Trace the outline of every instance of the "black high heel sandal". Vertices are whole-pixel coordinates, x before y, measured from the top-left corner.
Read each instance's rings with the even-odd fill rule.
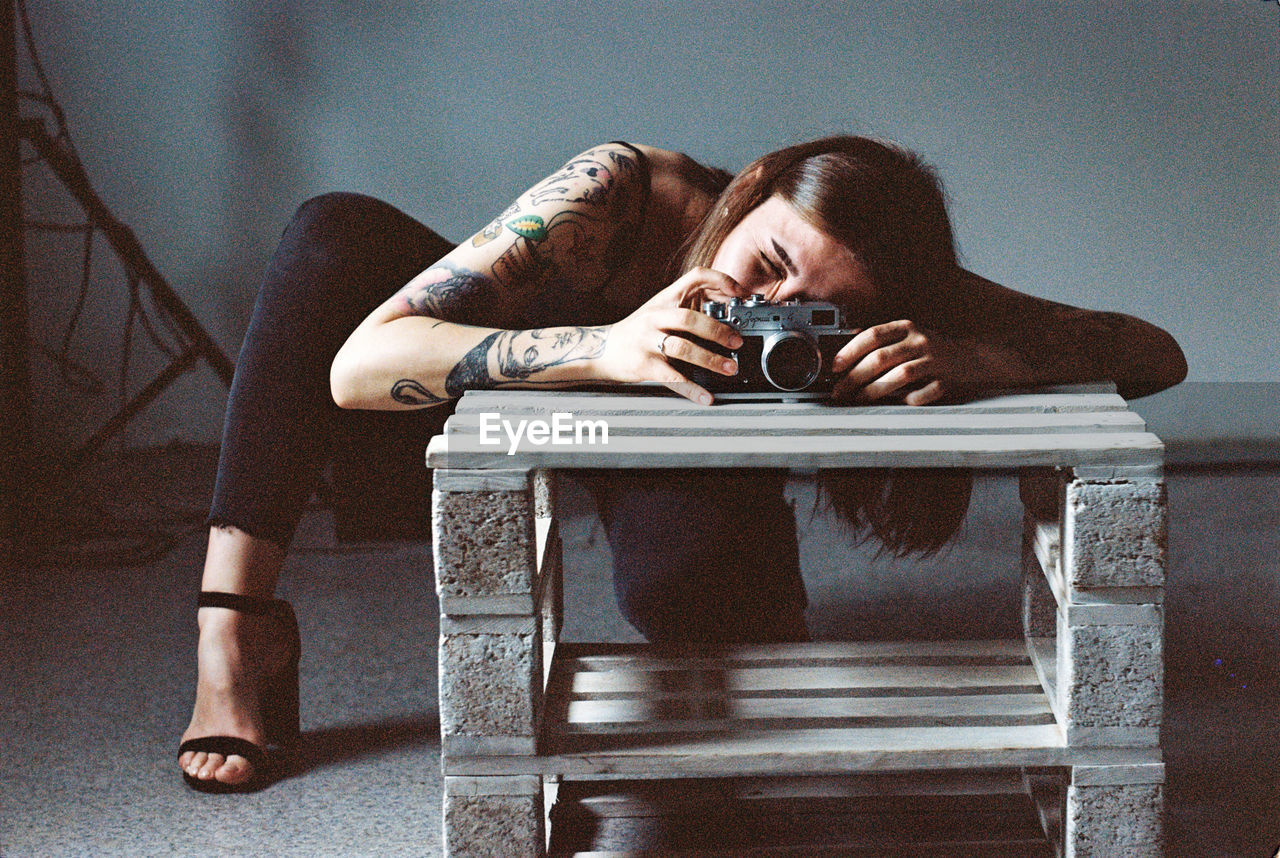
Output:
[[[301,645],[296,617],[288,602],[221,592],[201,592],[198,599],[197,606],[225,608],[252,615],[272,617],[284,629],[289,639],[288,661],[280,671],[263,679],[261,702],[266,747],[236,737],[216,735],[187,740],[180,745],[178,756],[190,751],[243,756],[254,769],[250,779],[240,783],[225,783],[212,778],[202,780],[183,771],[184,781],[194,790],[207,793],[230,793],[251,792],[262,788],[277,778],[275,753],[296,748],[300,734],[298,672]]]

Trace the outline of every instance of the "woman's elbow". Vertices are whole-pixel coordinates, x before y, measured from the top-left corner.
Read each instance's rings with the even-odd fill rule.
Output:
[[[1134,399],[1154,394],[1172,387],[1184,381],[1188,373],[1188,365],[1184,352],[1171,334],[1153,326],[1150,345],[1147,351],[1148,359],[1142,362],[1142,372],[1135,378],[1130,379],[1128,385],[1119,385],[1121,394],[1127,399]]]
[[[1184,352],[1172,335],[1165,331],[1158,329],[1158,333],[1153,364],[1156,388],[1153,393],[1175,386],[1185,380],[1188,373],[1188,365]]]
[[[362,396],[358,375],[353,366],[349,353],[344,349],[339,351],[330,367],[329,383],[331,397],[337,406],[344,409],[357,409],[370,407]]]

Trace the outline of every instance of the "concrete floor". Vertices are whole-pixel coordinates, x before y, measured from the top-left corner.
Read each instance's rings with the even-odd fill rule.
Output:
[[[203,548],[198,531],[180,538],[160,556],[138,566],[94,560],[84,547],[51,553],[45,563],[5,571],[0,617],[0,856],[244,855],[427,856],[439,855],[439,746],[435,694],[436,605],[431,586],[429,546],[403,543],[335,546],[330,515],[320,510],[306,516],[280,586],[299,611],[304,641],[302,676],[304,746],[298,774],[254,796],[206,796],[187,791],[174,766],[177,739],[187,720],[194,677],[194,603]],[[1171,561],[1167,617],[1168,700],[1164,743],[1168,765],[1167,820],[1171,857],[1271,856],[1280,840],[1280,725],[1276,713],[1280,640],[1280,468],[1176,469],[1169,474]],[[875,559],[866,547],[849,553],[848,540],[827,516],[809,517],[809,485],[794,483],[813,629],[819,637],[983,637],[1017,634],[1018,505],[1015,484],[1006,477],[979,478],[969,517],[954,547],[926,564]],[[565,525],[569,638],[636,640],[613,606],[606,550],[586,497],[572,490],[566,496],[578,509]],[[197,511],[209,493],[209,457],[201,452],[155,457],[113,474],[99,494],[143,521],[163,510]],[[173,531],[173,522],[160,516],[154,529]]]

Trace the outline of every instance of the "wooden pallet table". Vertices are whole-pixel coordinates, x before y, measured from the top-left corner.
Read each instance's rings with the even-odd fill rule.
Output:
[[[468,392],[426,456],[434,469],[433,528],[435,569],[441,608],[440,680],[445,852],[448,857],[546,855],[548,798],[562,783],[578,797],[588,782],[591,808],[635,807],[608,801],[610,782],[634,793],[636,782],[741,783],[744,778],[789,778],[792,785],[843,778],[858,785],[860,800],[909,795],[904,784],[922,785],[914,800],[924,808],[944,783],[960,793],[978,780],[1015,777],[1018,794],[1037,807],[1043,834],[1058,856],[1160,856],[1164,772],[1159,743],[1162,702],[1162,629],[1166,531],[1162,444],[1108,384],[1014,392],[949,406],[832,407],[813,403],[736,403],[704,408],[661,395],[526,391]],[[556,520],[555,473],[566,468],[786,467],[864,467],[1017,469],[1025,512],[1023,542],[1024,639],[1012,641],[778,644],[665,654],[644,646],[558,643],[562,616],[561,551]],[[874,854],[874,846],[825,846],[760,848],[738,854]],[[976,844],[972,851],[963,854],[1028,854]],[[993,791],[978,789],[978,813],[986,813]],[[735,854],[695,849],[671,854]],[[921,854],[943,854],[924,842]]]

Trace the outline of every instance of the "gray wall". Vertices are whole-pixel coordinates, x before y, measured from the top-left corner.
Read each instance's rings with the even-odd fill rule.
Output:
[[[939,166],[949,190],[961,248],[969,267],[1014,288],[1079,305],[1132,312],[1167,328],[1184,344],[1195,381],[1280,381],[1274,333],[1280,326],[1280,119],[1274,79],[1280,66],[1280,8],[1260,0],[1180,2],[702,2],[380,2],[279,0],[269,3],[150,0],[28,0],[43,58],[89,171],[99,189],[229,353],[238,349],[261,270],[281,227],[302,198],[335,188],[383,196],[453,239],[466,235],[565,157],[596,141],[621,138],[672,148],[733,169],[770,148],[831,132],[852,131],[892,138],[918,149]],[[212,374],[203,370],[185,379],[135,423],[127,437],[134,443],[216,439],[224,396]],[[55,346],[72,304],[78,244],[39,238],[32,242],[36,332]],[[71,435],[117,402],[111,393],[72,396],[37,355],[46,435]],[[118,354],[120,301],[102,297],[77,343],[105,368]],[[34,174],[27,192],[31,210],[56,213],[65,206],[54,188]],[[104,262],[102,289],[123,289]]]

